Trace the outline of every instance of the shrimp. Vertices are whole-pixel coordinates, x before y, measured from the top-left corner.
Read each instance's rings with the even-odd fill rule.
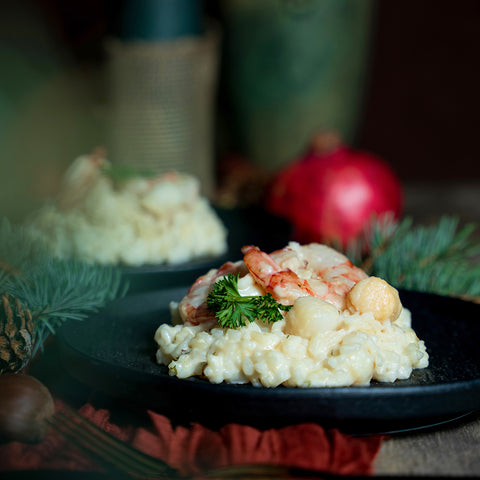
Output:
[[[244,261],[249,271],[256,281],[279,302],[285,304],[293,304],[296,298],[309,295],[317,297],[334,305],[340,310],[345,310],[346,295],[357,282],[369,276],[364,271],[355,266],[341,253],[325,245],[314,243],[302,246],[295,242],[290,242],[288,246],[269,255],[254,246],[246,246],[241,249],[244,254]]]
[[[269,255],[255,246],[248,245],[241,248],[245,259],[235,262],[227,262],[218,269],[213,269],[197,279],[180,302],[177,309],[184,324],[191,325],[205,324],[209,328],[217,322],[214,314],[208,310],[206,299],[212,286],[219,278],[231,273],[238,273],[241,278],[249,275],[262,292],[269,293],[279,302],[286,305],[292,305],[298,297],[314,296],[333,304],[340,310],[345,310],[346,295],[359,280],[369,277],[364,271],[354,266],[344,255],[325,245],[313,244],[302,246],[292,241],[288,246]]]
[[[212,269],[204,275],[200,276],[189,289],[186,295],[179,303],[178,310],[181,318],[184,324],[194,325],[205,324],[212,327],[217,321],[215,315],[207,309],[207,297],[212,285],[221,277],[231,273],[239,273],[246,268],[242,260],[237,262],[227,262],[218,269]]]
[[[92,154],[79,157],[75,160],[65,173],[58,197],[58,203],[61,209],[69,209],[74,207],[81,202],[88,192],[101,176],[101,168],[108,163],[105,157],[105,153],[103,149],[97,149]]]
[[[260,285],[267,293],[271,293],[273,297],[285,304],[289,305],[294,303],[295,299],[302,296],[314,296],[314,292],[310,287],[307,281],[300,279],[296,273],[289,268],[282,268],[271,256],[262,251],[257,247],[250,245],[242,247],[242,253],[244,253],[244,262],[256,283]]]

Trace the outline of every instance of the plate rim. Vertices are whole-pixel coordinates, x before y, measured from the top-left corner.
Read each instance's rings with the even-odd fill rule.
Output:
[[[158,373],[131,369],[124,365],[114,365],[109,361],[99,358],[86,358],[80,347],[71,344],[65,337],[63,328],[58,334],[64,357],[72,356],[81,362],[90,362],[108,374],[116,371],[121,378],[129,379],[135,377],[135,381],[140,385],[150,384],[155,391],[162,387],[168,388],[175,392],[183,390],[205,396],[230,397],[234,396],[240,401],[253,396],[257,402],[268,400],[287,402],[294,400],[311,403],[315,400],[325,402],[362,402],[368,399],[373,399],[377,402],[393,400],[394,403],[399,404],[399,396],[403,396],[407,403],[418,399],[443,397],[447,403],[449,398],[455,399],[458,405],[450,411],[445,408],[445,413],[458,414],[480,409],[480,376],[472,379],[440,382],[421,385],[402,384],[403,380],[390,383],[374,382],[368,385],[331,387],[289,387],[281,386],[273,388],[257,387],[250,384],[214,384],[205,379],[195,378],[178,378],[165,371],[166,366],[161,366]],[[133,298],[143,297],[147,298],[160,292],[166,297],[171,292],[185,292],[189,287],[185,285],[160,290],[160,291],[136,294]],[[463,300],[425,292],[410,291],[415,295],[441,297],[447,301],[467,303]],[[152,329],[152,348],[149,360],[154,364],[156,347],[153,341],[154,329]],[[127,302],[132,301],[132,297],[118,300]],[[157,308],[150,308],[144,313],[152,313]],[[456,400],[462,396],[466,397],[464,402]],[[464,394],[469,392],[474,393],[473,398],[466,398],[473,397]],[[107,315],[115,314],[107,310]]]

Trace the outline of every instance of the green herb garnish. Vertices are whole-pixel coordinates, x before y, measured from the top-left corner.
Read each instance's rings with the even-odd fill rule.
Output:
[[[102,173],[110,178],[115,186],[119,186],[133,179],[138,178],[153,178],[158,175],[154,170],[146,169],[140,169],[136,167],[128,165],[118,164],[107,164],[102,167]]]
[[[210,311],[215,313],[216,318],[222,327],[236,328],[246,325],[246,322],[252,322],[258,319],[269,324],[283,319],[282,311],[289,311],[292,305],[284,305],[277,302],[271,294],[267,294],[262,296],[241,296],[238,290],[238,274],[228,274],[227,276],[215,283],[207,298],[207,306]]]

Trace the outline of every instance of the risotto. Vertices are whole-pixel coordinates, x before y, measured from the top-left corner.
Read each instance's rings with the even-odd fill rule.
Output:
[[[173,172],[155,176],[130,175],[122,181],[115,181],[109,173],[111,166],[105,159],[92,156],[84,156],[77,159],[65,174],[58,198],[53,202],[43,205],[28,221],[28,228],[36,235],[44,239],[58,258],[74,258],[104,264],[120,264],[134,266],[149,264],[177,264],[205,256],[214,256],[222,254],[227,250],[227,230],[205,197],[200,196],[200,184],[194,176]]]
[[[224,265],[218,270],[212,270],[195,283],[181,302],[171,304],[172,324],[160,324],[155,334],[158,364],[168,365],[170,375],[182,378],[197,376],[205,378],[214,383],[249,383],[255,386],[272,387],[322,387],[367,385],[373,380],[388,382],[408,378],[414,369],[428,367],[428,355],[423,341],[419,340],[411,324],[411,312],[402,306],[397,291],[386,282],[376,277],[370,277],[355,267],[340,253],[323,245],[314,244],[302,246],[293,242],[286,248],[268,255],[253,247],[244,247],[244,261]],[[270,294],[283,304],[291,305],[288,311],[282,313],[280,320],[270,323],[257,319],[237,328],[221,327],[215,316],[204,304],[214,284],[221,281],[232,271],[237,275],[239,295],[252,297]]]

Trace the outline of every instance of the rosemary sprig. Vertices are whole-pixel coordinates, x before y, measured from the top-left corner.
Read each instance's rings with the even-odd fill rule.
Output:
[[[238,290],[238,274],[228,274],[227,276],[216,282],[207,297],[207,306],[210,311],[214,312],[219,323],[222,327],[237,328],[246,325],[246,322],[252,322],[258,319],[266,323],[275,322],[283,319],[282,311],[287,311],[292,307],[278,303],[270,293],[263,296],[241,296]]]

